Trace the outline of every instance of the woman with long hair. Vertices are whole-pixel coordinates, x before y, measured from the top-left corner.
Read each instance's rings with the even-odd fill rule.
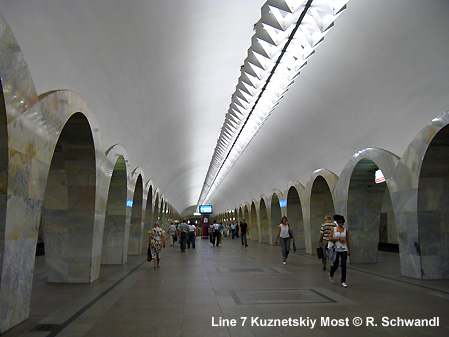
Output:
[[[281,219],[281,223],[279,226],[277,236],[275,242],[276,245],[280,237],[281,250],[282,252],[283,264],[284,264],[288,263],[286,262],[290,249],[290,243],[291,239],[295,240],[293,236],[289,226],[287,217],[285,216]]]
[[[335,253],[333,260],[333,265],[330,271],[330,281],[334,284],[333,276],[339,265],[339,260],[341,257],[341,267],[342,271],[341,278],[341,283],[342,287],[347,288],[346,279],[346,267],[347,257],[351,255],[350,248],[349,237],[349,233],[346,227],[344,229],[345,219],[343,216],[339,215],[334,217],[336,221],[338,226],[331,231],[329,235],[329,241],[334,243]]]

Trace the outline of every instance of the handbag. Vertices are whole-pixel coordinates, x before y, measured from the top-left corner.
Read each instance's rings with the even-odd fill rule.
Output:
[[[318,259],[323,259],[324,257],[323,247],[317,247],[317,253]]]
[[[296,246],[295,241],[293,241],[293,252],[295,253],[297,249]]]
[[[293,239],[294,238],[293,233],[291,230],[289,224],[288,227],[289,238]]]

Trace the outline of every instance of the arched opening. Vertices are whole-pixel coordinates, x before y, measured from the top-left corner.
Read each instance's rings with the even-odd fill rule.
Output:
[[[140,255],[141,248],[142,232],[142,213],[143,191],[143,182],[142,177],[143,176],[139,175],[136,183],[133,198],[133,203],[131,213],[130,229],[129,234],[128,255]]]
[[[161,227],[163,227],[164,226],[165,218],[166,204],[164,199],[162,198],[161,197],[161,202],[159,216],[159,222]]]
[[[297,249],[305,249],[305,236],[303,216],[300,198],[296,188],[292,186],[288,191],[287,200],[287,212],[289,223],[293,232],[295,239]]]
[[[278,196],[274,193],[272,196],[271,205],[271,244],[274,244],[277,234],[282,215],[281,214],[281,210]]]
[[[243,218],[246,220],[247,224],[250,219],[249,218],[249,212],[248,207],[249,206],[245,205],[244,209]]]
[[[420,173],[418,188],[418,222],[422,272],[423,279],[449,279],[449,233],[447,223],[447,217],[449,209],[449,126],[446,126],[440,130],[432,140],[425,154]]]
[[[311,238],[312,250],[312,254],[316,254],[316,248],[318,247],[318,243],[320,234],[320,229],[326,215],[334,215],[335,211],[331,192],[328,185],[326,181],[322,176],[318,176],[315,180],[313,184],[311,192],[310,211]]]
[[[352,172],[348,191],[347,224],[351,234],[351,248],[353,253],[350,260],[354,263],[376,263],[377,259],[378,245],[384,245],[393,244],[397,245],[397,234],[396,225],[391,198],[386,182],[375,183],[375,172],[380,169],[371,159],[362,159],[357,163]]]
[[[241,206],[239,209],[239,222],[243,220],[243,211]]]
[[[42,216],[43,236],[47,268],[47,282],[90,283],[90,278],[92,261],[92,249],[94,229],[96,178],[95,149],[91,130],[87,118],[81,113],[75,113],[66,123],[60,135],[53,154],[48,176],[43,204]]]
[[[263,198],[261,198],[260,203],[260,238],[261,238],[260,242],[269,242],[268,221],[267,211],[265,202]]]
[[[159,221],[159,193],[156,193],[155,201],[154,205],[153,218],[153,223]]]
[[[153,216],[152,195],[152,186],[149,186],[149,191],[147,196],[147,200],[145,212],[144,222],[144,226],[142,238],[142,248],[145,249],[148,245],[148,240],[147,236],[148,232],[153,226]]]
[[[115,164],[112,175],[109,188],[106,210],[103,237],[101,264],[122,264],[126,262],[125,243],[126,213],[127,191],[127,173],[125,160],[123,156],[119,156]]]
[[[251,239],[256,241],[260,241],[260,237],[258,224],[257,219],[257,214],[256,207],[254,202],[252,202],[251,205],[251,216],[250,221],[251,225],[250,236],[251,234]]]

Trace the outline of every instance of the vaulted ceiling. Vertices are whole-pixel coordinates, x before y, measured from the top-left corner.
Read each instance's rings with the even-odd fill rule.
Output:
[[[1,0],[1,9],[21,48],[39,94],[58,89],[71,89],[85,98],[95,115],[107,147],[120,143],[127,149],[131,168],[140,166],[171,204],[180,212],[197,203],[227,111],[254,33],[254,25],[260,18],[264,0],[75,0]],[[449,2],[444,0],[349,0],[347,7],[265,123],[210,199],[216,211],[223,211],[264,194],[269,195],[275,188],[284,189],[291,180],[306,184],[314,170],[325,167],[338,175],[353,154],[367,147],[379,147],[401,156],[413,137],[434,117],[449,109]]]

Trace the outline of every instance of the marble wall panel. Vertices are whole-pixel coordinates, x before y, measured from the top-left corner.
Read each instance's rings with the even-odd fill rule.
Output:
[[[0,67],[0,71],[5,103],[7,110],[7,119],[8,123],[16,118],[29,108],[37,104],[38,100],[34,84],[31,78],[28,68],[18,45],[10,28],[6,27],[3,31],[0,37],[0,54],[1,58]],[[5,20],[1,16],[0,21]]]
[[[34,259],[30,259],[29,256],[34,256],[36,248],[37,238],[27,238],[23,239],[6,240],[4,246],[4,256],[9,257],[4,260],[2,271],[2,279],[0,297],[0,315],[1,319],[0,324],[0,333],[21,322],[28,318],[29,314],[29,304],[31,297],[31,290],[34,266]]]
[[[36,200],[12,195],[7,197],[6,210],[6,224],[14,223],[14,226],[6,226],[5,231],[5,240],[14,240],[24,238],[37,238],[42,204],[42,200]]]

